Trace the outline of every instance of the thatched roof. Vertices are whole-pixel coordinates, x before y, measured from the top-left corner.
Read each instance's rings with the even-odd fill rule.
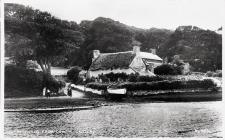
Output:
[[[94,60],[89,70],[93,71],[97,70],[101,70],[116,69],[121,68],[119,69],[124,69],[128,68],[135,56],[135,54],[131,51],[126,51],[128,52],[111,53],[101,53],[99,57]]]
[[[125,69],[129,68],[130,65],[136,55],[133,51],[127,51],[127,52],[109,53],[101,53],[92,63],[89,70],[94,71],[101,70],[118,69]],[[148,60],[160,62],[163,60],[161,58],[154,54],[145,52],[140,52],[139,54],[141,58],[150,59]]]
[[[162,61],[162,59],[158,56],[154,54],[146,52],[140,52],[140,54],[141,58],[150,59],[151,60],[155,60]]]

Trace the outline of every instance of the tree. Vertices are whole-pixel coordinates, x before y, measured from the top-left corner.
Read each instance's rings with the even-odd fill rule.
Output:
[[[24,65],[23,63],[27,60],[36,60],[40,66],[44,74],[44,86],[52,84],[48,81],[53,79],[51,75],[51,67],[52,63],[56,61],[65,57],[68,53],[77,48],[82,44],[84,38],[80,30],[78,25],[74,22],[70,22],[63,20],[57,18],[46,12],[35,10],[30,7],[26,7],[22,5],[14,4],[6,4],[5,13],[5,23],[6,45],[7,55],[11,55],[18,65]]]
[[[66,56],[71,49],[75,49],[81,45],[84,39],[82,33],[77,29],[78,25],[74,22],[70,22],[59,19],[46,12],[42,12],[38,10],[34,10],[31,8],[20,5],[14,4],[6,4],[5,17],[6,44],[6,48],[11,47],[11,54],[18,63],[22,61],[31,59],[36,61],[41,67],[42,71],[46,74],[51,74],[51,64],[61,58]]]
[[[165,64],[158,66],[154,69],[154,73],[158,75],[177,75],[181,74],[181,71],[179,67],[176,67],[172,65],[168,64]]]
[[[80,56],[76,63],[76,64],[81,65],[83,64],[85,69],[88,69],[91,63],[92,54],[92,50],[100,50],[100,52],[106,53],[110,53],[115,52],[132,50],[132,46],[131,44],[133,40],[133,34],[132,30],[125,25],[123,24],[108,18],[99,17],[92,21],[82,21],[80,24],[81,28],[85,35],[86,36],[85,41],[82,46],[80,51]]]
[[[193,67],[193,71],[198,71],[205,72],[209,70],[214,71],[218,69],[222,69],[222,35],[217,33],[213,31],[201,29],[197,27],[193,26],[181,26],[176,29],[174,33],[170,35],[165,43],[161,45],[158,52],[159,56],[164,57],[168,57],[169,62],[173,61],[173,56],[175,55],[179,55],[181,59],[185,61],[185,62],[189,62],[192,67]]]
[[[69,79],[73,81],[73,83],[76,83],[79,77],[79,73],[82,69],[80,67],[76,66],[72,67],[67,73],[68,80]]]

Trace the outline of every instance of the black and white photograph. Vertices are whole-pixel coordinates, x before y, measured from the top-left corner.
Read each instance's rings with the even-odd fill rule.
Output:
[[[224,138],[223,124],[222,71],[222,56],[223,52],[222,45],[222,38],[225,15],[225,0],[56,0],[1,0],[1,93],[3,136],[5,138]]]

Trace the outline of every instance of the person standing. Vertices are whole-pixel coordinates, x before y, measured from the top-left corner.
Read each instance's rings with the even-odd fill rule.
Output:
[[[72,97],[72,90],[71,86],[68,86],[67,93],[68,96]]]

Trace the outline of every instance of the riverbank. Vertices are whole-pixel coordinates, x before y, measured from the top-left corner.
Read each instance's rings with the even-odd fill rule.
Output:
[[[129,97],[122,99],[118,101],[112,100],[106,100],[105,98],[93,97],[85,97],[85,96],[81,98],[71,97],[53,97],[49,98],[43,97],[21,98],[9,98],[5,99],[5,105],[4,103],[5,112],[32,112],[43,113],[47,112],[49,113],[69,111],[74,111],[92,109],[97,107],[106,106],[111,106],[125,104],[129,103],[134,104],[148,103],[169,102],[196,102],[217,101],[221,101],[222,99],[222,92],[218,92],[220,93],[203,93],[199,94],[193,93],[168,93],[157,95],[151,95],[139,96]]]
[[[219,91],[214,91],[206,89],[177,89],[173,90],[161,90],[153,91],[155,90],[137,91],[133,91],[128,93],[129,95],[128,97],[130,101],[131,97],[134,101],[138,100],[139,101],[146,101],[144,100],[152,101],[156,100],[165,101],[222,101],[222,89],[217,90]],[[88,97],[104,97],[102,91],[102,90],[93,89],[89,88],[85,88],[84,86],[80,85],[74,85],[72,86],[74,90],[79,90],[77,91],[82,92]]]
[[[103,102],[104,102],[104,99],[98,99],[98,100],[87,98],[80,98],[62,97],[53,97],[49,98],[43,97],[36,97],[32,98],[9,98],[5,99],[5,103],[4,106],[5,110],[27,110],[46,109],[51,109],[64,108],[64,109],[81,107],[98,106]]]

